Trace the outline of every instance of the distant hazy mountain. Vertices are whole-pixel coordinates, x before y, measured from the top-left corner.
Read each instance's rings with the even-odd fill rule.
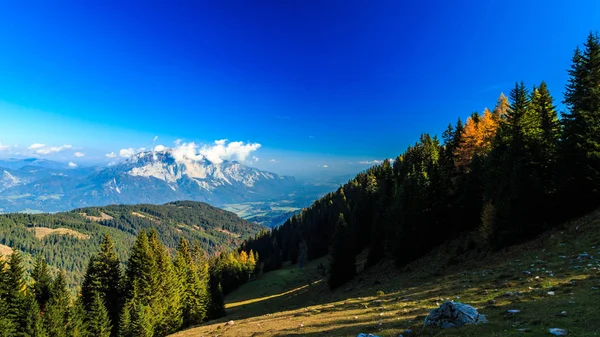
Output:
[[[179,156],[169,149],[158,152],[142,152],[116,165],[108,167],[72,168],[65,164],[36,158],[20,160],[16,159],[0,160],[0,212],[36,211],[51,212],[69,210],[77,207],[96,206],[114,204],[163,203],[178,200],[191,200],[207,202],[214,205],[259,201],[277,200],[286,197],[300,185],[291,177],[287,177],[249,167],[234,161],[212,162],[204,158],[197,160]]]

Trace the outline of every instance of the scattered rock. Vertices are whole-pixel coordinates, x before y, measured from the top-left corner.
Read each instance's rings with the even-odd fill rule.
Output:
[[[549,329],[549,331],[552,335],[561,336],[565,336],[567,335],[567,331],[563,329],[557,328],[553,328]]]
[[[234,325],[234,321],[232,320],[229,321],[224,325],[229,326]]]
[[[487,320],[484,315],[479,314],[477,310],[473,307],[459,302],[444,302],[440,307],[431,311],[429,315],[425,319],[425,326],[433,326],[431,325],[439,326],[443,328],[458,327],[468,324],[474,324],[487,323]]]
[[[555,292],[554,291],[550,291],[546,293],[549,295],[552,296],[556,295],[555,294]]]

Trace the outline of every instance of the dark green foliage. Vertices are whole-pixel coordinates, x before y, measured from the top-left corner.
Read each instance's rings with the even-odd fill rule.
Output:
[[[387,160],[359,174],[335,192],[326,195],[270,232],[263,232],[242,244],[242,249],[257,251],[262,259],[258,263],[266,271],[278,268],[284,260],[294,263],[299,259],[299,243],[305,241],[308,259],[322,257],[330,251],[336,255],[335,261],[344,257],[337,254],[340,235],[335,232],[338,215],[342,213],[348,225],[346,241],[351,243],[352,257],[368,248],[367,267],[386,257],[392,257],[401,267],[422,256],[438,245],[465,231],[478,231],[483,242],[470,244],[479,249],[499,248],[531,238],[559,222],[600,205],[600,39],[597,34],[590,34],[583,48],[575,51],[564,101],[570,111],[563,114],[562,127],[551,95],[545,82],[529,91],[523,82],[516,84],[508,98],[501,94],[493,112],[473,113],[464,125],[460,120],[455,126],[450,125],[442,134],[443,144],[435,137],[425,134],[392,163]],[[336,270],[332,268],[330,279],[337,280]]]
[[[116,336],[118,322],[122,304],[122,294],[123,294],[121,282],[122,276],[119,258],[116,254],[113,242],[109,235],[105,235],[100,246],[100,251],[95,255],[90,258],[82,286],[81,292],[82,296],[82,304],[87,313],[90,311],[96,296],[99,295],[105,304],[108,311],[111,326],[113,326],[113,336]]]
[[[43,321],[45,329],[49,336],[63,337],[67,337],[67,329],[69,316],[70,296],[68,292],[66,282],[63,273],[59,273],[53,281],[51,287],[50,296],[47,303],[46,309],[43,316]]]
[[[100,293],[96,293],[92,295],[92,300],[85,314],[84,321],[85,329],[88,337],[107,337],[111,336],[111,323],[108,312]]]
[[[27,263],[35,257],[40,256],[48,263],[50,271],[54,272],[59,269],[65,271],[69,288],[74,289],[81,286],[90,256],[98,250],[106,233],[111,236],[119,261],[125,261],[139,231],[153,229],[157,231],[162,243],[171,251],[175,250],[182,236],[191,242],[198,241],[203,250],[213,255],[222,249],[234,249],[245,239],[254,235],[265,228],[261,226],[244,220],[233,213],[216,208],[204,203],[185,201],[179,201],[162,205],[113,205],[109,206],[77,209],[72,211],[53,214],[0,214],[0,244],[6,245],[23,253]],[[60,228],[68,228],[90,238],[59,234],[51,234],[41,239],[36,238],[33,227]],[[27,264],[27,269],[32,267]]]
[[[594,207],[600,199],[600,36],[590,33],[585,44],[583,50],[577,48],[572,59],[572,65],[569,74],[570,78],[566,88],[564,103],[569,108],[568,112],[563,114],[564,132],[562,138],[560,154],[560,173],[561,203],[566,210],[567,216],[579,212],[588,210]]]
[[[23,302],[21,303],[22,309],[22,316],[18,319],[19,323],[17,336],[30,337],[44,337],[49,336],[44,328],[40,310],[37,302],[34,296],[28,294],[23,297]]]
[[[31,289],[38,304],[41,310],[45,312],[46,304],[50,297],[50,286],[52,281],[48,266],[45,260],[40,256],[38,256],[35,261],[33,270],[31,276],[33,280],[33,288]]]
[[[351,236],[349,228],[344,218],[343,214],[339,214],[339,218],[336,224],[331,251],[331,261],[329,273],[328,283],[331,288],[336,288],[343,284],[354,277],[356,273],[356,260],[354,252],[354,248],[351,241],[347,239]]]

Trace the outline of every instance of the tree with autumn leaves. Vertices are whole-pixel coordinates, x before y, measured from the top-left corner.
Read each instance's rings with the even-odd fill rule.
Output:
[[[441,141],[435,136],[425,134],[396,159],[384,162],[360,173],[337,191],[326,195],[273,231],[263,233],[243,244],[244,249],[252,249],[259,252],[266,266],[277,268],[282,260],[297,261],[300,244],[307,248],[306,254],[310,260],[330,254],[329,284],[335,288],[351,277],[352,264],[357,254],[367,249],[367,266],[375,264],[384,257],[392,257],[400,267],[425,254],[438,245],[465,232],[477,233],[462,248],[496,249],[528,239],[564,220],[600,206],[600,44],[598,34],[590,34],[582,49],[577,48],[574,54],[564,101],[568,109],[559,120],[554,99],[545,82],[529,87],[522,82],[516,83],[508,96],[500,95],[493,110],[486,109],[481,113],[473,113],[463,123],[460,119],[443,132]],[[345,226],[339,225],[340,214],[345,220]],[[340,232],[346,233],[343,241]]]

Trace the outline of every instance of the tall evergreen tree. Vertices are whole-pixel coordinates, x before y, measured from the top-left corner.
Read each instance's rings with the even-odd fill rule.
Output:
[[[152,251],[156,259],[158,275],[158,289],[159,295],[155,304],[152,305],[153,315],[155,316],[156,326],[154,327],[155,335],[159,336],[166,335],[175,331],[182,325],[182,298],[183,286],[181,281],[178,277],[168,252],[158,239],[158,233],[153,229],[150,234],[149,243]]]
[[[569,111],[563,114],[564,129],[560,157],[561,163],[560,167],[561,179],[560,184],[562,197],[561,202],[565,210],[565,214],[571,215],[596,207],[600,201],[600,39],[599,35],[590,33],[585,44],[583,50],[577,48],[574,53],[571,67],[569,71],[569,81],[566,87],[564,102]]]
[[[86,332],[86,337],[111,337],[111,322],[108,311],[100,294],[101,293],[92,294],[92,299],[93,299],[85,313],[84,324]]]
[[[16,331],[16,325],[13,319],[9,315],[9,307],[7,302],[8,288],[8,274],[7,265],[4,258],[0,253],[0,337],[11,337],[15,335]]]
[[[35,298],[39,306],[41,311],[44,312],[46,307],[46,304],[50,297],[50,286],[52,281],[48,266],[46,260],[40,255],[38,255],[35,261],[31,277],[33,280],[32,290]]]
[[[28,294],[23,296],[23,302],[21,305],[23,309],[21,316],[19,319],[20,323],[21,323],[17,330],[18,332],[17,336],[28,337],[48,337],[52,336],[47,334],[44,328],[39,306],[33,294]]]
[[[113,326],[112,337],[116,336],[122,303],[122,290],[121,285],[122,273],[119,259],[115,251],[114,245],[109,235],[105,235],[100,247],[100,252],[96,255],[91,257],[83,280],[81,293],[82,297],[82,303],[85,310],[89,312],[97,294],[105,304],[109,314],[110,325]]]
[[[353,247],[348,239],[350,236],[350,231],[342,213],[340,213],[336,224],[331,251],[331,262],[329,271],[328,284],[332,289],[340,286],[354,277],[356,273],[356,258]]]
[[[20,252],[15,251],[9,256],[8,263],[8,268],[4,277],[5,283],[5,298],[7,306],[7,316],[11,321],[15,323],[17,331],[24,331],[28,322],[26,321],[27,317],[25,310],[30,309],[24,306],[28,304],[25,297],[25,271],[21,254]],[[32,296],[34,303],[36,299]],[[37,312],[39,316],[39,306]]]
[[[50,287],[50,296],[47,302],[46,311],[43,316],[43,320],[45,329],[50,336],[57,337],[66,337],[68,324],[69,315],[70,297],[68,292],[64,274],[60,272],[53,281]]]
[[[188,241],[182,237],[177,250],[174,262],[176,271],[179,279],[183,281],[182,305],[183,313],[183,325],[188,326],[200,323],[207,317],[207,286],[200,277],[192,256],[192,252]]]

